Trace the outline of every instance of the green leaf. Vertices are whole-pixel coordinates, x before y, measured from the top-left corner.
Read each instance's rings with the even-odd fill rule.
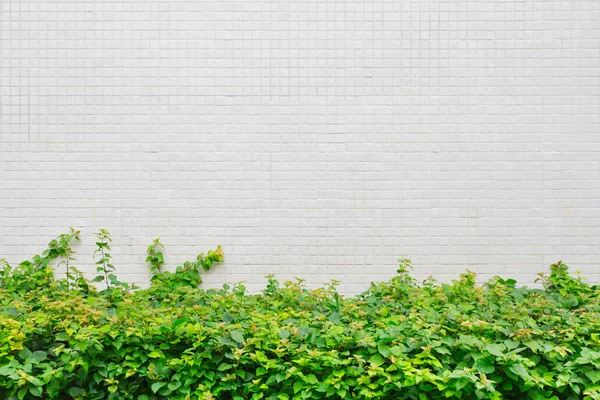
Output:
[[[155,393],[159,392],[157,391],[159,390],[167,384],[163,382],[156,382],[151,385],[151,390]]]
[[[524,341],[524,345],[531,349],[534,353],[538,353],[541,349],[541,347],[537,341],[534,340]]]
[[[7,314],[11,316],[18,316],[20,314],[18,310],[16,308],[12,307],[7,310]]]
[[[380,354],[374,354],[368,361],[369,363],[376,366],[381,366],[383,363],[384,365],[385,360]]]
[[[493,360],[489,358],[485,357],[486,358],[481,358],[476,361],[474,365],[475,368],[481,373],[485,374],[489,374],[493,373],[495,369]]]
[[[19,351],[19,356],[22,360],[26,360],[32,357],[32,353],[27,347],[23,347],[21,351]]]
[[[36,361],[41,362],[47,359],[47,353],[43,351],[38,350],[38,351],[33,352],[32,356]]]
[[[525,379],[529,378],[529,374],[523,365],[519,363],[515,363],[508,366],[508,370],[517,375]]]
[[[401,355],[405,352],[406,349],[402,346],[394,346],[390,348],[390,350],[391,354],[397,357]]]
[[[0,376],[9,376],[16,372],[15,368],[11,367],[7,365],[4,365],[0,367]]]
[[[298,393],[304,386],[303,382],[300,382],[298,381],[293,384],[293,389],[294,393]]]
[[[600,382],[600,371],[590,369],[590,370],[585,371],[585,373],[584,373],[590,380],[594,384],[596,384],[599,380]]]
[[[172,327],[175,328],[184,323],[188,321],[190,319],[187,317],[183,317],[178,319],[173,322]]]
[[[41,387],[31,387],[29,390],[30,393],[34,396],[38,397],[42,397],[43,392],[43,388]]]
[[[388,347],[382,344],[379,344],[378,346],[378,350],[380,354],[384,357],[389,357],[391,353],[391,349]]]
[[[218,366],[217,370],[220,371],[225,371],[231,369],[233,366],[229,364],[222,363]]]
[[[506,348],[504,344],[491,343],[493,344],[488,344],[484,347],[489,353],[497,357],[501,357],[504,355],[504,351]]]
[[[567,299],[567,304],[572,307],[576,307],[579,303],[579,302],[576,296],[574,295],[570,295]]]
[[[72,387],[68,389],[69,396],[70,395],[75,398],[81,396],[82,396],[86,393],[85,390],[79,387]]]
[[[286,339],[290,336],[290,332],[288,330],[282,329],[281,329],[279,333],[279,337],[282,339]]]
[[[468,379],[464,378],[461,378],[457,380],[455,384],[455,388],[458,392],[459,391],[463,388],[469,383]]]
[[[504,343],[507,349],[510,350],[516,349],[519,346],[520,342],[511,340],[505,340]]]
[[[237,330],[231,330],[231,336],[234,341],[238,343],[242,343],[244,339],[243,331],[235,329]]]
[[[225,323],[229,324],[233,323],[234,319],[233,315],[232,314],[228,312],[224,312],[222,315],[222,319]]]

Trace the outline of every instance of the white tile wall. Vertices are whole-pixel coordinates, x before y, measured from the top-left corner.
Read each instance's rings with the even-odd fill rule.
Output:
[[[121,275],[132,281],[147,282],[144,248],[159,235],[167,246],[167,260],[172,266],[221,243],[228,261],[206,277],[208,286],[245,279],[252,292],[264,288],[266,273],[277,273],[282,280],[301,275],[312,285],[339,278],[343,291],[352,294],[394,274],[397,257],[413,258],[420,279],[430,274],[447,281],[465,268],[479,272],[482,280],[496,274],[511,275],[528,284],[552,262],[561,258],[595,282],[600,281],[600,4],[597,0],[361,1],[204,0],[200,1],[0,0],[0,255],[15,264],[42,249],[51,238],[73,225],[84,230],[78,263],[91,271],[92,232],[104,227],[114,233],[114,258]]]

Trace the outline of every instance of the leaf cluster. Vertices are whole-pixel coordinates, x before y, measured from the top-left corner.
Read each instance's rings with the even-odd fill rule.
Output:
[[[133,291],[114,286],[119,296],[93,290],[69,290],[56,279],[48,278],[21,286],[20,270],[0,263],[0,268],[0,322],[0,399],[236,399],[497,399],[600,399],[600,289],[570,275],[565,263],[554,264],[541,289],[519,288],[515,280],[496,277],[479,286],[473,273],[467,272],[451,283],[438,283],[431,278],[419,284],[410,276],[411,262],[401,259],[397,277],[374,285],[360,296],[345,298],[337,292],[336,282],[310,291],[301,280],[281,282],[271,275],[263,293],[250,295],[242,284],[207,290],[197,288],[198,274],[224,259],[220,247],[166,274],[162,246],[156,241],[147,261],[155,273],[151,288]]]

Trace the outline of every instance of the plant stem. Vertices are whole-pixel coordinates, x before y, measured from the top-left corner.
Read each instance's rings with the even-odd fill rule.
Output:
[[[101,256],[103,260],[103,265],[105,280],[106,286],[108,290],[109,288],[108,274],[106,262],[105,258],[104,247],[102,247],[101,252]]]

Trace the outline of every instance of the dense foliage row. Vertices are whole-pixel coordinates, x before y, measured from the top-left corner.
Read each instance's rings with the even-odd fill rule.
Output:
[[[110,258],[110,235],[105,230],[98,234],[98,289],[71,265],[74,253],[69,244],[79,238],[79,232],[73,231],[51,242],[47,251],[15,268],[0,264],[0,399],[276,399],[355,398],[399,399],[600,399],[600,289],[570,276],[564,263],[553,264],[550,277],[541,276],[544,289],[517,288],[515,280],[496,278],[477,286],[474,274],[467,273],[448,285],[428,280],[418,285],[409,275],[410,261],[401,260],[396,278],[372,286],[366,293],[354,298],[341,298],[332,284],[318,290],[308,290],[299,282],[280,283],[271,276],[262,294],[248,294],[242,284],[217,290],[199,290],[200,272],[223,260],[220,248],[178,267],[174,272],[165,272],[162,246],[157,239],[148,249],[148,261],[154,274],[150,289],[139,290],[117,280]],[[51,264],[65,262],[67,279],[55,279]]]

